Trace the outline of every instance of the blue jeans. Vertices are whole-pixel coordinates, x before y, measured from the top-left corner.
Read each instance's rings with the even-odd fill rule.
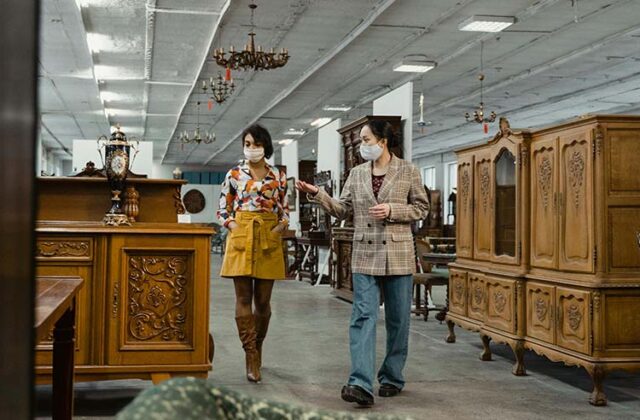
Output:
[[[387,335],[386,356],[377,376],[380,384],[390,384],[402,389],[405,383],[402,372],[405,364],[408,352],[408,342],[412,297],[413,284],[412,275],[394,276],[373,276],[357,273],[353,273],[352,277],[354,296],[349,333],[350,340],[351,370],[348,384],[360,386],[373,395],[373,387],[376,357],[376,325],[380,301],[380,288],[383,292],[385,303],[385,322]]]

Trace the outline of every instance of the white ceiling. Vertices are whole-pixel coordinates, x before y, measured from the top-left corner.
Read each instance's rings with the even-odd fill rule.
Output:
[[[155,142],[154,155],[168,164],[206,165],[213,170],[225,168],[242,154],[238,136],[248,124],[258,120],[270,130],[275,140],[288,137],[282,134],[289,127],[311,129],[309,122],[318,117],[338,117],[348,121],[371,112],[372,100],[409,81],[414,81],[415,112],[421,91],[425,96],[425,120],[433,122],[422,131],[414,127],[414,157],[424,156],[479,141],[484,137],[480,125],[465,122],[463,114],[474,110],[479,102],[479,45],[484,42],[485,81],[484,100],[486,109],[508,117],[514,127],[537,127],[587,113],[638,113],[640,109],[640,0],[577,0],[578,22],[570,0],[283,0],[257,1],[256,42],[266,48],[288,48],[291,58],[285,68],[264,72],[234,72],[237,90],[228,101],[209,110],[202,105],[200,121],[218,137],[213,145],[181,145],[175,133],[196,128],[196,101],[208,101],[200,92],[200,82],[222,71],[209,56],[213,48],[245,45],[249,28],[248,0],[49,0],[42,3],[41,45],[39,90],[43,140],[48,147],[64,152],[74,139],[95,139],[118,122],[126,133]],[[514,15],[518,22],[500,34],[458,31],[458,24],[472,14]],[[392,66],[408,54],[422,54],[439,64],[435,69],[423,75],[392,72]],[[318,138],[312,129],[300,139],[301,158],[309,158]],[[348,104],[355,108],[345,113],[322,111],[323,105]],[[90,53],[86,34],[102,42],[100,51]]]

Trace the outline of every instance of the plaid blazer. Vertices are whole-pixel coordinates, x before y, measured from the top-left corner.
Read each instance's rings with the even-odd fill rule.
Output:
[[[355,228],[351,263],[353,273],[381,276],[386,275],[406,275],[415,273],[416,263],[411,223],[426,218],[430,207],[427,195],[418,169],[411,163],[393,156],[377,199],[374,195],[372,181],[372,162],[367,162],[352,169],[344,186],[339,200],[334,199],[322,189],[313,196],[309,196],[310,200],[319,204],[330,214],[339,219],[346,219],[352,214]],[[388,203],[392,211],[386,220],[376,220],[368,215],[369,208],[380,203]]]

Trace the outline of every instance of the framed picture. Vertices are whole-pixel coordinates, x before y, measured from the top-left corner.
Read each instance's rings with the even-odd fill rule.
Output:
[[[297,191],[295,187],[295,179],[294,177],[291,177],[287,178],[287,198],[289,206],[289,209],[291,212],[296,211],[296,205]]]

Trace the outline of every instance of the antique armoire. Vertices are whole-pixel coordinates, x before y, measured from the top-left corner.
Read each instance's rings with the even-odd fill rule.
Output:
[[[500,131],[488,144],[458,151],[457,262],[450,264],[449,311],[446,319],[450,329],[448,342],[455,342],[454,324],[480,333],[484,348],[481,360],[491,360],[490,340],[511,345],[516,357],[514,375],[525,375],[524,350],[529,349],[552,360],[584,367],[593,378],[594,388],[589,400],[593,405],[607,405],[602,383],[607,372],[617,369],[640,370],[640,161],[640,116],[590,116],[536,131],[513,131],[505,119],[500,120]]]
[[[344,226],[332,228],[332,245],[336,258],[335,270],[331,284],[335,295],[351,302],[353,290],[351,280],[351,258],[353,229],[351,221],[347,221]],[[343,151],[343,171],[341,175],[341,190],[352,168],[364,163],[359,151],[360,140],[360,131],[371,119],[389,121],[397,132],[401,132],[401,116],[365,116],[342,127],[338,131],[341,136]],[[390,149],[398,158],[403,156],[402,147]]]

